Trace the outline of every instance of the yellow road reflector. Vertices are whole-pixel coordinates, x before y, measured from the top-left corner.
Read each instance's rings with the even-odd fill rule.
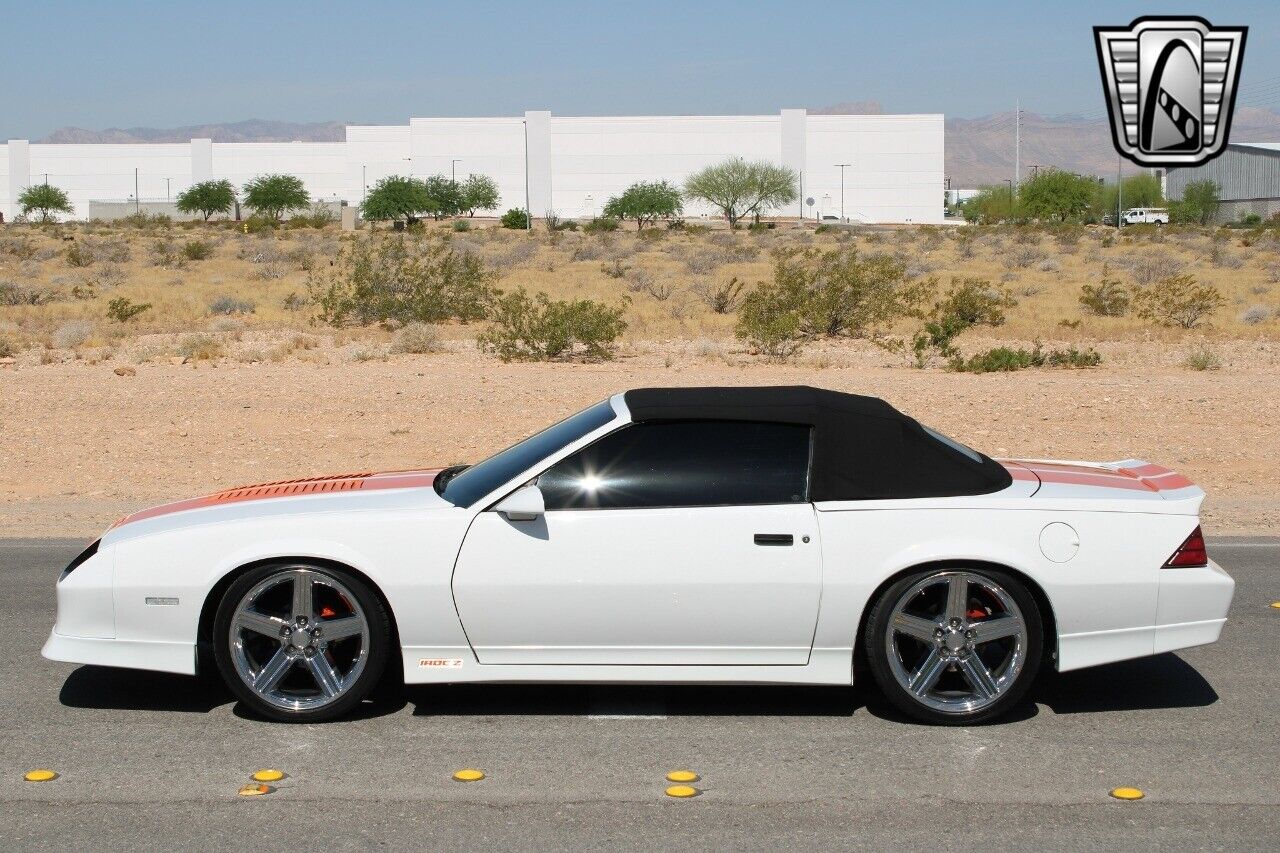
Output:
[[[473,769],[463,769],[455,772],[452,778],[457,781],[466,782],[478,781],[485,778],[485,774],[481,770]]]
[[[261,769],[252,774],[251,778],[258,782],[269,782],[278,781],[284,778],[286,774],[279,770],[275,769]]]
[[[238,792],[242,796],[258,796],[270,793],[274,790],[270,785],[258,783],[243,785]]]
[[[678,798],[689,798],[697,796],[700,792],[699,789],[686,785],[674,785],[666,788],[665,792],[667,796]]]
[[[665,778],[669,781],[680,783],[687,783],[699,781],[700,777],[697,773],[687,770],[676,770],[667,773]]]
[[[1143,791],[1137,788],[1131,787],[1118,787],[1110,791],[1110,796],[1117,799],[1126,800],[1137,800],[1141,799],[1145,796]]]
[[[58,774],[54,771],[46,769],[34,769],[24,774],[24,780],[31,782],[40,782],[51,781],[57,778]]]

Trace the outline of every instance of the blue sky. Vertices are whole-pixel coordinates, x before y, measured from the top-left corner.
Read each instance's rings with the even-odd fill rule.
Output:
[[[1025,109],[1046,114],[1104,115],[1091,31],[1094,24],[1124,25],[1139,14],[1200,13],[1214,23],[1250,25],[1240,103],[1280,108],[1280,3],[1224,2],[1185,7],[1119,2],[821,2],[721,2],[714,0],[615,2],[325,2],[207,0],[202,3],[13,1],[2,16],[7,30],[0,55],[0,138],[38,138],[56,127],[169,126],[248,119],[403,123],[412,115],[505,115],[543,107],[559,114],[770,113],[782,107],[817,107],[845,101],[877,99],[891,112],[939,112],[964,118],[1008,110],[1019,96]]]

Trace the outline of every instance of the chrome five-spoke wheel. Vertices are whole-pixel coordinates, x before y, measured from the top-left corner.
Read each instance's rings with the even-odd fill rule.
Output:
[[[384,617],[376,600],[354,579],[306,565],[280,565],[242,579],[229,590],[219,620],[224,644],[219,644],[219,664],[233,689],[260,711],[278,719],[318,719],[336,715],[324,712],[360,701],[372,682],[366,676],[375,650],[385,646]],[[379,654],[377,670],[383,662]]]
[[[866,639],[873,671],[888,697],[905,710],[922,719],[945,722],[970,722],[1000,713],[1021,696],[1038,667],[1041,645],[1041,623],[1034,601],[1016,580],[999,572],[956,570],[922,573],[903,579],[888,590],[878,603]]]

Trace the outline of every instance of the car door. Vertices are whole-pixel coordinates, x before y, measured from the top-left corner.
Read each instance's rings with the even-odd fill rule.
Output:
[[[454,573],[454,598],[468,637],[481,664],[724,665],[804,665],[809,659],[820,597],[820,562],[815,513],[807,494],[811,435],[809,426],[755,422],[684,421],[628,425],[560,461],[536,478],[547,510],[531,520],[514,520],[493,509],[479,513],[465,537]]]

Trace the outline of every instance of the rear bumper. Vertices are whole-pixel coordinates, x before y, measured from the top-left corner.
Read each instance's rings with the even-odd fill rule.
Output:
[[[53,631],[40,651],[44,658],[56,661],[186,674],[196,674],[195,644],[166,642],[152,642],[69,636]]]
[[[1219,637],[1234,595],[1235,581],[1211,559],[1206,567],[1161,569],[1153,654],[1215,642]]]
[[[1155,624],[1076,634],[1064,634],[1059,637],[1058,670],[1063,672],[1103,664],[1153,655],[1214,642],[1219,639],[1234,593],[1235,581],[1212,560],[1207,567],[1160,569]]]

